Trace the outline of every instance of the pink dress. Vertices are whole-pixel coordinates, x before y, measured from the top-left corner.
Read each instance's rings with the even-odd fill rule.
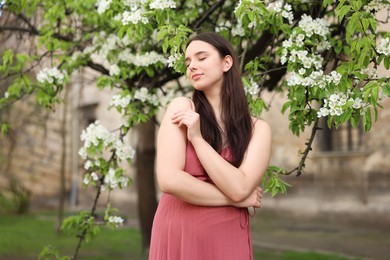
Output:
[[[158,208],[155,215],[153,224],[149,260],[248,260],[253,259],[251,237],[248,212],[246,208],[238,208],[231,206],[221,206],[215,207],[199,206],[187,203],[169,194],[163,194],[159,202]],[[198,159],[193,146],[189,143],[186,150],[186,158],[185,171],[203,181],[212,182],[203,168]],[[221,155],[227,160],[229,155],[229,150],[225,149]]]

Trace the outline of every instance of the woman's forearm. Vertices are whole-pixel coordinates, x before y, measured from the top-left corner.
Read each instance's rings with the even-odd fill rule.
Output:
[[[200,180],[194,177],[186,172],[182,171],[177,171],[169,174],[173,177],[168,179],[164,178],[158,180],[161,191],[175,196],[182,200],[192,204],[204,206],[221,206],[232,205],[235,203],[231,200],[213,184]],[[160,175],[164,175],[164,173],[160,173]]]

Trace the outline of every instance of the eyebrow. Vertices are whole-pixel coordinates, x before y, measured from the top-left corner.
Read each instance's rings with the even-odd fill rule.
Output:
[[[194,56],[198,56],[204,54],[208,54],[208,52],[206,51],[200,51],[196,52]],[[188,57],[187,57],[185,58],[185,62],[187,62],[191,59]]]

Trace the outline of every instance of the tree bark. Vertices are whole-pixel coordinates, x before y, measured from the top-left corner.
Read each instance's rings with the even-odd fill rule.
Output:
[[[65,199],[66,191],[65,182],[66,184],[66,151],[67,147],[66,143],[67,133],[66,126],[67,128],[68,98],[68,88],[65,88],[65,93],[62,116],[61,129],[61,154],[60,177],[60,184],[59,199],[59,203],[57,221],[57,228],[56,226],[57,233],[60,233],[61,226],[64,218]]]
[[[138,197],[138,211],[142,237],[142,243],[143,251],[147,252],[150,246],[151,232],[154,216],[157,206],[156,190],[154,173],[155,163],[155,127],[154,120],[149,120],[148,122],[137,126],[137,137],[136,160],[135,164],[136,168],[136,181]]]

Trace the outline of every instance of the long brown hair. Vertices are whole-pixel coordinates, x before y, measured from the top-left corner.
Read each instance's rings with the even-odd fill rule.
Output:
[[[189,40],[187,46],[193,41],[197,40],[205,42],[213,46],[219,53],[222,59],[229,54],[233,59],[233,65],[228,71],[224,73],[224,77],[222,85],[221,102],[222,113],[221,116],[226,130],[227,144],[230,150],[232,157],[231,163],[237,167],[242,163],[251,138],[253,125],[249,110],[247,98],[242,84],[239,63],[236,55],[231,44],[223,37],[215,33],[209,32],[205,32],[197,35]],[[221,152],[223,144],[222,141],[222,130],[218,124],[213,110],[203,92],[195,89],[193,95],[193,99],[197,113],[199,113],[201,119],[200,124],[202,136],[216,151]]]

